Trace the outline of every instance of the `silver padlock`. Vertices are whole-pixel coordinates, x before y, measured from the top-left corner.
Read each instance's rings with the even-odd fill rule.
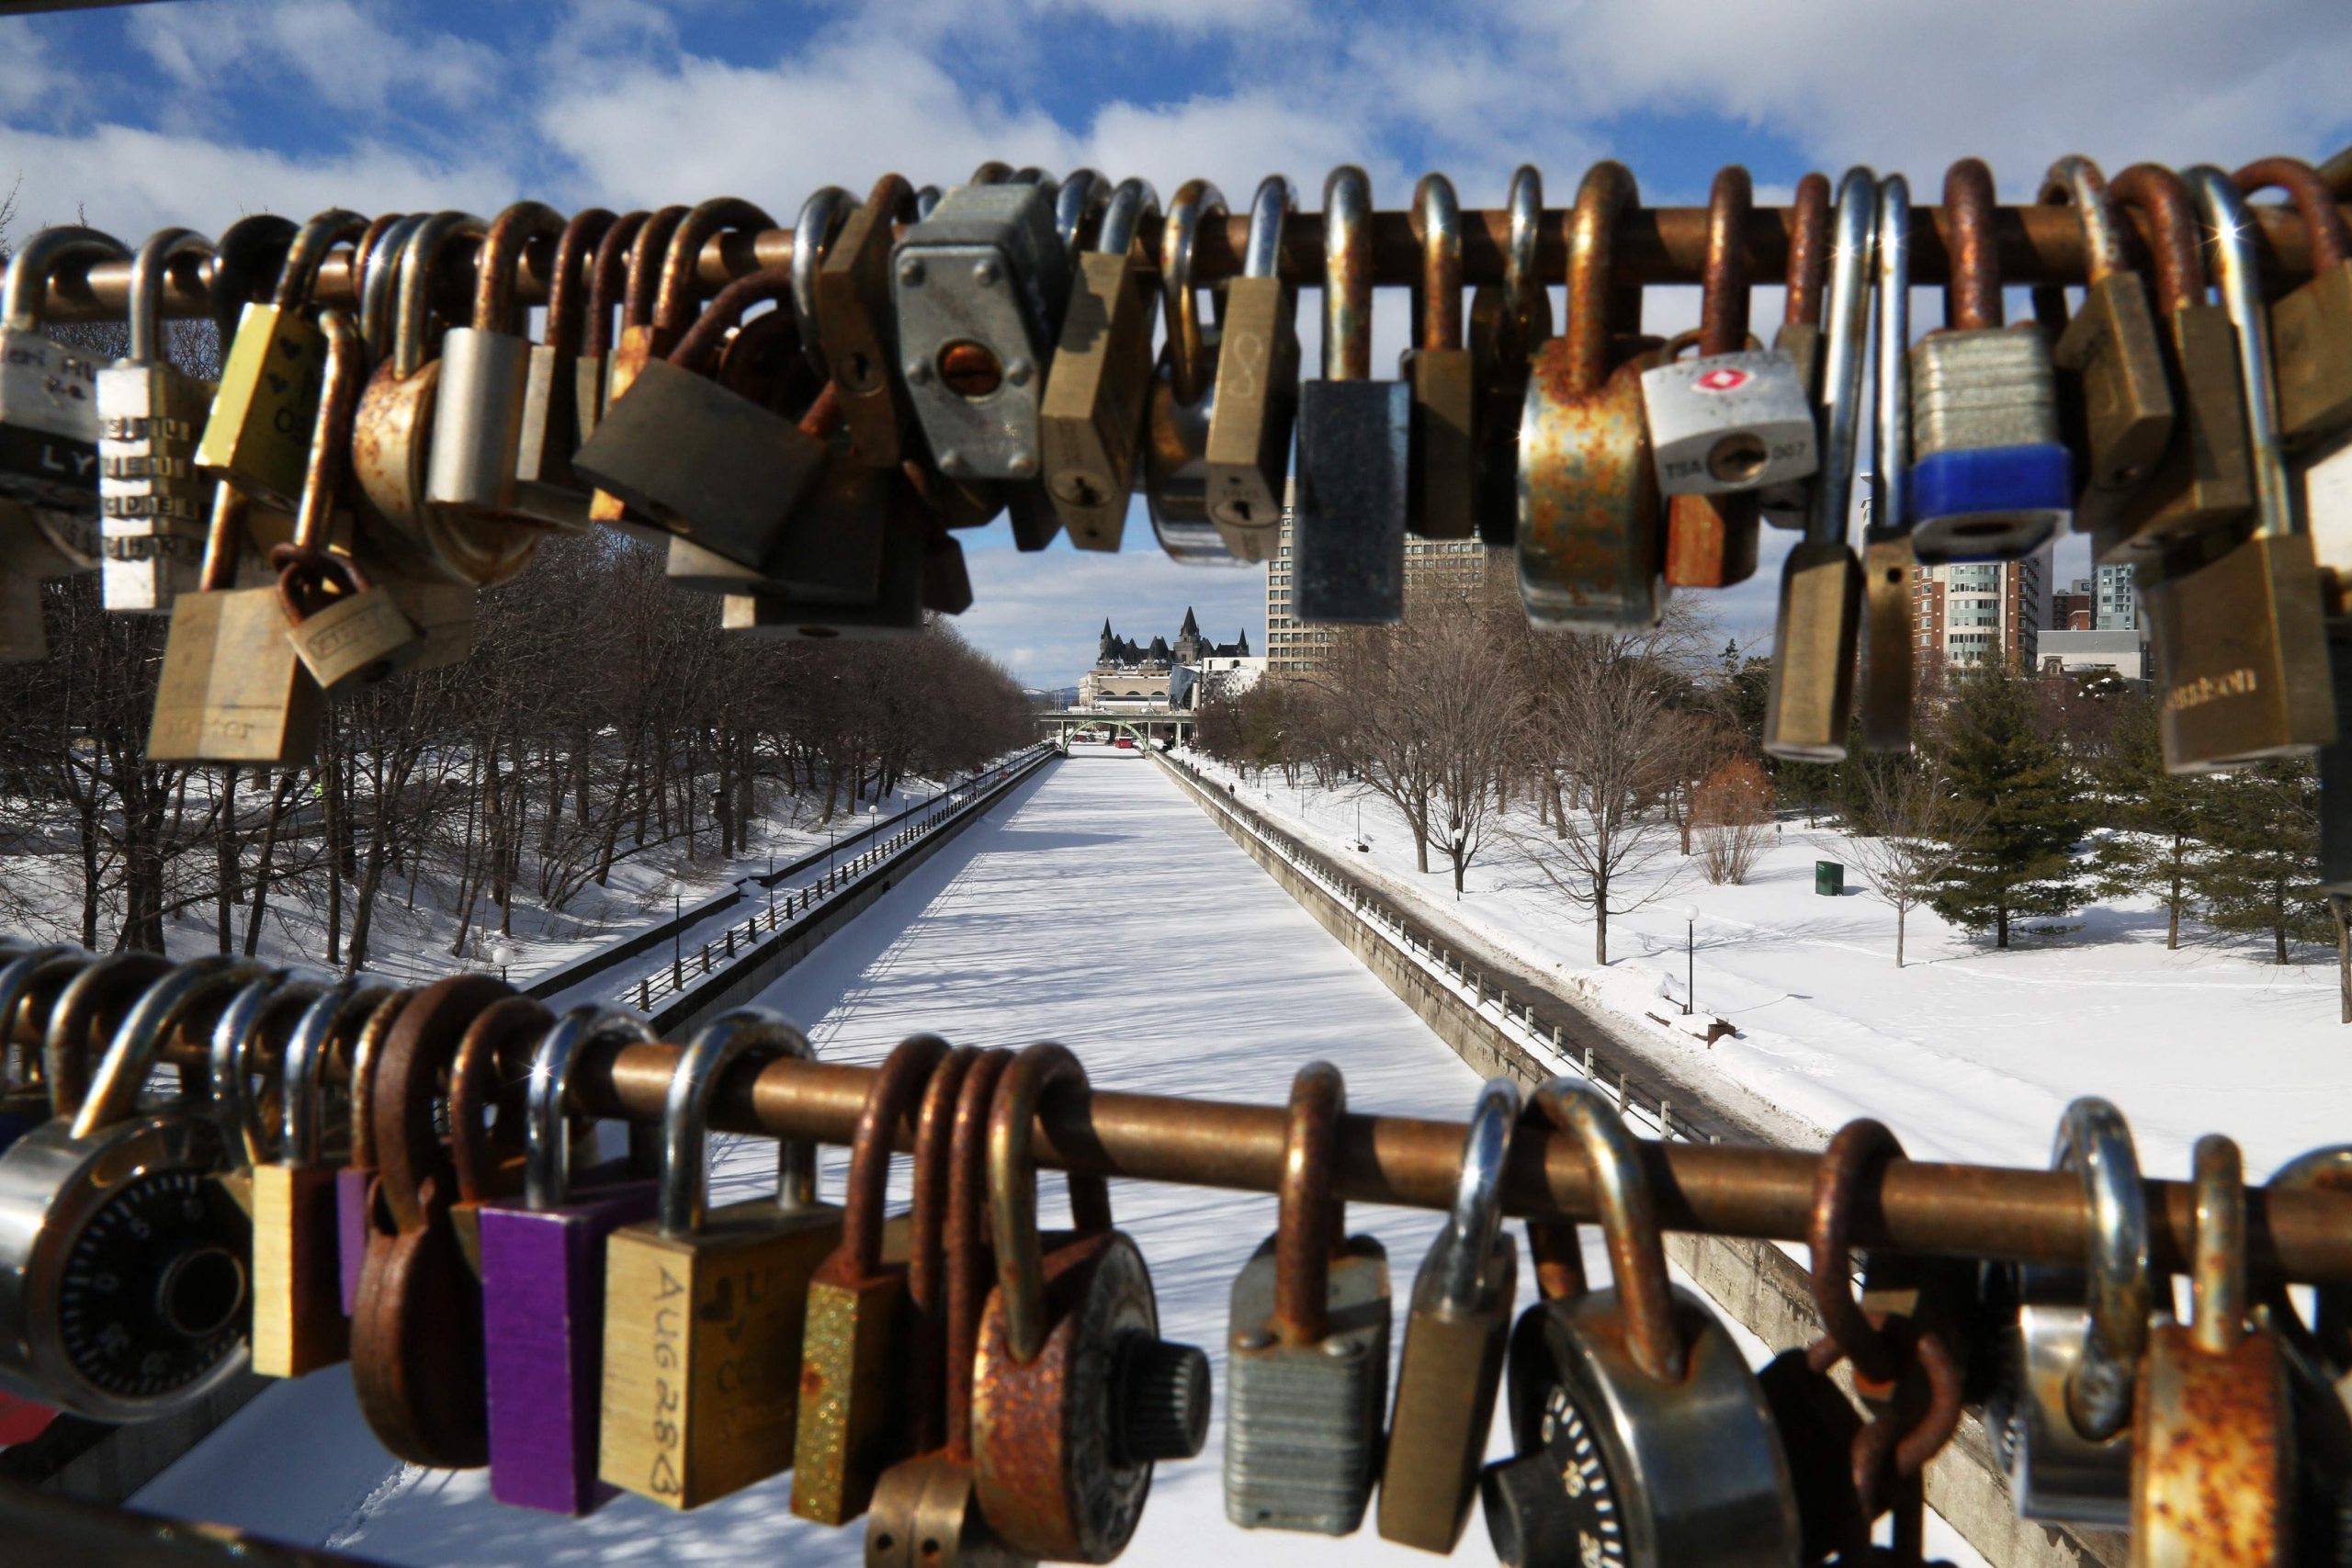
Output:
[[[1039,416],[1045,380],[1069,287],[1069,261],[1056,229],[1055,188],[1048,183],[959,186],[900,240],[893,262],[893,288],[903,373],[918,417],[941,471],[955,479],[1034,479],[1039,474]]]
[[[211,482],[195,468],[194,457],[215,389],[171,364],[165,352],[160,298],[165,273],[176,263],[211,256],[211,241],[186,229],[164,229],[148,237],[134,259],[129,301],[129,353],[96,376],[101,433],[98,444],[102,601],[109,612],[166,613],[180,592],[193,592],[202,561]]]
[[[528,312],[515,302],[516,274],[533,241],[555,241],[565,228],[562,217],[542,203],[526,200],[511,205],[493,220],[477,255],[471,324],[450,328],[443,336],[426,464],[426,502],[500,523],[585,525],[584,499],[549,517],[541,515],[543,497],[520,487],[518,472],[534,346],[525,328]]]
[[[96,367],[89,356],[58,344],[42,332],[42,312],[51,275],[70,266],[85,269],[99,261],[130,259],[129,250],[108,234],[81,227],[56,227],[40,231],[10,258],[0,289],[0,499],[95,519],[98,510],[98,445],[101,430],[96,399]]]
[[[1613,1287],[1586,1291],[1574,1225],[1530,1228],[1546,1298],[1522,1315],[1510,1343],[1509,1416],[1520,1456],[1488,1467],[1482,1484],[1489,1532],[1498,1557],[1517,1568],[1566,1562],[1642,1568],[1782,1568],[1798,1561],[1800,1532],[1793,1482],[1760,1385],[1728,1331],[1695,1294],[1671,1284],[1638,1145],[1603,1094],[1588,1085],[1556,1077],[1536,1092],[1532,1106],[1583,1145],[1611,1255]]]
[[[1215,288],[1216,320],[1203,322],[1193,276],[1193,251],[1201,224],[1225,218],[1225,201],[1216,186],[1196,178],[1181,186],[1170,205],[1162,234],[1160,269],[1169,325],[1168,340],[1148,396],[1144,445],[1145,491],[1156,538],[1169,558],[1185,565],[1238,565],[1210,514],[1208,439],[1214,414],[1224,292]]]
[[[244,1365],[249,1224],[225,1188],[207,1179],[228,1159],[220,1126],[206,1107],[139,1107],[138,1095],[164,1039],[209,999],[242,988],[269,972],[254,961],[222,957],[183,963],[147,987],[124,1016],[76,1112],[32,1129],[0,1156],[0,1382],[61,1408],[106,1422],[153,1419],[187,1407],[237,1374]]]
[[[1803,479],[1817,470],[1815,427],[1807,393],[1791,356],[1775,349],[1703,356],[1663,364],[1642,373],[1641,385],[1660,491],[1666,494],[1722,495]]]
[[[1346,1536],[1360,1527],[1376,1477],[1393,1312],[1385,1247],[1371,1235],[1346,1236],[1343,1204],[1332,1192],[1337,1127],[1345,1108],[1345,1085],[1337,1067],[1317,1061],[1297,1073],[1292,1089],[1277,1235],[1263,1242],[1232,1286],[1223,1481],[1227,1516],[1235,1525]]]
[[[2133,1393],[2140,1359],[2148,1341],[2152,1292],[2149,1224],[2133,1144],[2121,1113],[2107,1100],[2086,1096],[2069,1104],[2057,1134],[2052,1168],[2079,1172],[2093,1218],[2093,1238],[2085,1269],[2027,1267],[2019,1271],[2019,1312],[2011,1334],[2009,1375],[1987,1411],[2022,1518],[2120,1529],[2130,1525]]]

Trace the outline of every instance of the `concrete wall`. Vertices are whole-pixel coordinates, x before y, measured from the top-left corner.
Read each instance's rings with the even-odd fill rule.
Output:
[[[1476,1071],[1534,1087],[1553,1072],[1458,995],[1439,986],[1380,931],[1275,853],[1174,767],[1163,763],[1164,770],[1271,876]],[[2018,1518],[1982,1423],[1973,1413],[1927,1470],[1927,1501],[1996,1568],[2122,1568],[2127,1557],[2122,1538],[2051,1529]],[[1777,1351],[1809,1344],[1820,1335],[1820,1321],[1810,1298],[1806,1271],[1770,1242],[1668,1233],[1665,1251],[1723,1311]]]

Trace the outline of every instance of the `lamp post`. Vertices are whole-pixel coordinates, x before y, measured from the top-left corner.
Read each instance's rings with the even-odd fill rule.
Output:
[[[767,882],[767,900],[771,929],[775,928],[775,917],[774,882],[775,878],[774,857],[772,850],[767,856],[768,864]]]
[[[1697,910],[1694,905],[1682,905],[1677,910],[1686,919],[1686,992],[1682,1010],[1685,1016],[1690,1015],[1693,1010],[1695,979],[1694,937]]]

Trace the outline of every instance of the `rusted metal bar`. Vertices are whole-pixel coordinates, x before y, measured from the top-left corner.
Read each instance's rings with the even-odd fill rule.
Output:
[[[1702,206],[1634,210],[1627,215],[1615,237],[1611,276],[1631,285],[1698,285],[1706,252],[1708,209]],[[1997,209],[1991,238],[2007,285],[2081,284],[2085,275],[2081,231],[2071,206],[2013,206]],[[130,263],[113,262],[52,279],[46,315],[56,321],[120,318],[126,310]],[[709,242],[697,264],[701,293],[709,296],[737,276],[791,262],[792,231],[772,229],[756,234],[725,233]],[[1420,252],[1408,212],[1375,212],[1372,226],[1372,271],[1378,286],[1410,287],[1419,276]],[[1464,211],[1464,274],[1468,284],[1499,282],[1510,220],[1506,209]],[[1757,208],[1747,220],[1745,245],[1749,276],[1767,282],[1784,276],[1793,208]],[[2307,276],[2311,266],[2301,220],[2286,208],[2266,205],[2254,209],[2267,260],[2290,277]],[[1298,211],[1284,223],[1281,275],[1303,288],[1319,287],[1324,255],[1321,214]],[[1246,215],[1208,223],[1200,231],[1194,264],[1200,280],[1211,283],[1238,274],[1248,228]],[[1911,279],[1923,288],[1948,280],[1948,227],[1942,207],[1915,207]],[[209,266],[168,276],[163,300],[166,316],[209,315]],[[439,290],[442,304],[454,317],[468,312],[472,299],[470,242],[453,242]],[[1546,211],[1538,249],[1537,273],[1552,284],[1565,281],[1568,210]],[[547,252],[534,249],[524,257],[515,294],[524,303],[544,303],[549,284]],[[338,252],[319,271],[318,298],[328,303],[350,303],[355,295],[347,258]],[[1157,258],[1159,218],[1142,225],[1142,255]],[[2136,231],[2143,218],[2129,210],[2120,214]]]

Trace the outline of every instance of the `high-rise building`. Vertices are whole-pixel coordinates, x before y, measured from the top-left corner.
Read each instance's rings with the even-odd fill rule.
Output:
[[[2097,593],[2092,629],[2102,631],[2125,631],[2141,629],[2134,567],[2127,565],[2100,566],[2097,570]]]
[[[1997,664],[2006,659],[2027,670],[2035,669],[2040,632],[2044,628],[2053,547],[2047,546],[2022,561],[1970,563],[1915,568],[1914,587],[1918,663],[1957,670]]]
[[[1508,551],[1494,551],[1478,540],[1435,540],[1407,536],[1403,560],[1405,606],[1409,615],[1418,608],[1470,598],[1483,585],[1492,557],[1508,557]],[[1304,626],[1294,615],[1292,491],[1286,491],[1277,552],[1268,567],[1266,598],[1268,668],[1275,672],[1297,672],[1319,662],[1319,646],[1331,640],[1330,627]]]
[[[1330,641],[1330,628],[1303,626],[1294,615],[1293,550],[1293,515],[1295,479],[1286,488],[1276,553],[1266,568],[1267,666],[1271,673],[1301,673],[1320,662],[1320,645]]]
[[[2055,591],[2051,594],[2048,630],[2093,630],[2094,601],[2091,579],[2075,579],[2064,589]]]

